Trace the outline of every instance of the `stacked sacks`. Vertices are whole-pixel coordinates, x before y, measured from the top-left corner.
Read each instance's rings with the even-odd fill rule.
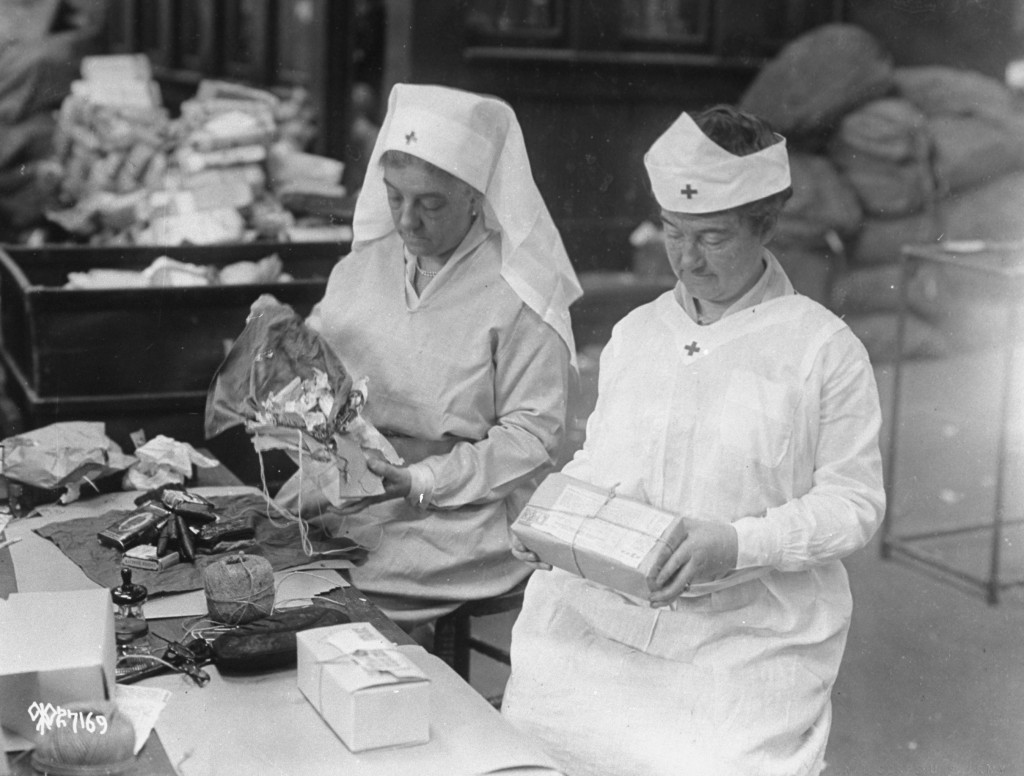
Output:
[[[834,283],[830,303],[840,311],[856,313],[850,322],[876,359],[883,360],[893,357],[895,344],[894,312],[899,302],[899,268],[895,264],[903,244],[934,239],[930,230],[939,197],[939,186],[932,167],[933,143],[924,114],[903,98],[888,96],[867,102],[845,116],[827,146],[828,157],[852,187],[862,205],[864,218],[850,241],[850,261],[845,274]],[[949,350],[945,338],[928,323],[914,320],[908,331],[909,349],[919,355],[941,355]],[[883,260],[885,267],[864,269],[863,247],[878,234],[891,234],[898,242]],[[921,231],[908,231],[904,224],[909,217]]]
[[[845,316],[878,361],[893,355],[899,277],[898,262],[902,246],[946,240],[1010,240],[1024,237],[1024,221],[1017,215],[1024,198],[1024,115],[1016,107],[1014,96],[1001,82],[980,74],[939,66],[904,68],[892,66],[890,57],[866,31],[850,25],[825,25],[793,42],[756,78],[738,106],[767,117],[789,140],[792,151],[794,195],[782,217],[780,254],[793,249],[806,260],[791,275],[802,271],[830,307]],[[941,355],[957,344],[975,344],[979,318],[990,318],[984,298],[961,298],[979,292],[945,273],[926,268],[913,277],[910,292],[911,317],[906,335],[910,354]],[[964,319],[968,309],[975,320]]]
[[[903,244],[948,239],[1015,239],[1024,235],[1018,212],[1022,187],[1020,171],[1024,170],[1024,115],[1016,109],[1011,92],[998,81],[976,73],[935,66],[897,69],[894,76],[896,96],[886,102],[900,105],[921,126],[931,146],[928,161],[935,191],[933,207],[910,207],[885,214],[888,218],[866,219],[853,254],[859,264],[890,263]]]
[[[922,206],[866,218],[852,252],[857,272],[844,282],[836,301],[859,301],[862,307],[866,298],[887,299],[891,310],[899,303],[893,293],[878,293],[898,284],[899,273],[895,263],[904,245],[969,240],[1007,241],[1024,238],[1024,227],[1018,214],[1024,199],[1024,119],[1009,89],[997,80],[978,73],[939,66],[899,68],[894,72],[894,101],[903,105],[908,114],[914,111],[931,145],[927,160],[933,183],[933,198]],[[1003,312],[993,306],[985,291],[962,276],[925,265],[914,277],[910,290],[911,309],[943,335],[946,346],[974,346],[990,339]]]
[[[888,218],[920,212],[934,204],[936,187],[931,167],[932,144],[924,116],[907,101],[895,98],[882,98],[870,102],[845,116],[829,144],[829,156],[853,188],[868,217]]]
[[[787,203],[780,219],[778,231],[772,245],[773,250],[799,292],[827,305],[835,278],[846,268],[845,243],[855,235],[863,217],[862,208],[854,190],[825,157],[798,151],[791,151],[790,161],[793,195]]]
[[[797,290],[826,305],[832,304],[833,290],[848,271],[847,248],[856,238],[872,202],[863,200],[853,182],[828,154],[828,146],[850,112],[893,91],[893,60],[873,36],[855,25],[829,24],[791,42],[756,77],[741,99],[738,108],[764,117],[787,138],[790,151],[793,196],[784,209],[772,247]],[[850,162],[860,151],[850,152]]]

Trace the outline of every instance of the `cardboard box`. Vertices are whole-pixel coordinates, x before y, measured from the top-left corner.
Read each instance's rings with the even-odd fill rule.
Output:
[[[161,397],[198,398],[198,413],[201,418],[210,381],[225,356],[225,341],[233,341],[242,331],[252,303],[263,294],[271,294],[303,315],[322,299],[330,272],[349,247],[336,241],[307,244],[258,242],[213,246],[28,247],[4,245],[0,250],[0,349],[9,384],[17,380],[30,390],[37,402],[68,404],[70,397],[78,407],[67,407],[74,419],[84,418],[100,398],[117,405],[118,411],[130,410],[130,402]],[[69,273],[90,270],[143,271],[163,255],[184,263],[220,269],[240,261],[259,261],[275,254],[280,258],[284,270],[294,278],[291,282],[185,287],[65,289]]]
[[[627,594],[648,600],[650,596],[647,577],[664,537],[683,518],[638,501],[615,495],[609,491],[556,472],[545,478],[511,528],[517,537],[544,562],[603,584]]]
[[[297,632],[298,688],[352,752],[383,747],[426,743],[429,739],[429,722],[430,684],[426,674],[368,623],[351,623]]]
[[[37,729],[38,709],[49,704],[56,709],[77,701],[111,700],[115,690],[115,667],[116,657],[113,610],[109,591],[104,589],[47,593],[12,593],[6,602],[0,602],[0,724],[37,744],[43,735]]]

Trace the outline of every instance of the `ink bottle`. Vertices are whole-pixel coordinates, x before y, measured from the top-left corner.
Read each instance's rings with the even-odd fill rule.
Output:
[[[149,646],[143,642],[148,633],[148,624],[145,618],[143,607],[148,597],[147,587],[132,582],[132,570],[128,568],[121,568],[122,584],[112,590],[112,599],[115,606],[115,637],[118,649],[121,653],[138,651]]]

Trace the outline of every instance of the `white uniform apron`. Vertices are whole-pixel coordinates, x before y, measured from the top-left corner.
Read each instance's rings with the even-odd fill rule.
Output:
[[[453,256],[420,297],[414,291],[403,260],[403,246],[397,234],[386,237],[351,254],[334,267],[324,298],[310,316],[309,325],[323,335],[353,376],[369,378],[369,399],[364,413],[390,439],[407,464],[425,461],[435,472],[434,492],[425,510],[398,499],[372,505],[351,521],[379,526],[381,535],[364,565],[351,570],[352,581],[399,624],[409,628],[444,615],[465,601],[495,596],[517,585],[530,571],[511,554],[508,527],[535,488],[536,481],[551,468],[563,434],[569,357],[565,344],[509,287],[500,274],[499,237],[495,234],[476,242],[473,250]]]
[[[802,571],[771,571],[762,577],[703,597],[679,598],[670,609],[659,610],[563,571],[534,573],[512,637],[513,670],[502,710],[518,726],[540,738],[570,776],[726,776],[732,774],[801,776],[821,771],[831,718],[829,695],[845,645],[851,609],[847,576],[839,561]],[[844,323],[816,303],[796,295],[777,297],[703,327],[696,325],[669,293],[621,321],[602,360],[600,392],[584,449],[564,472],[670,511],[704,519],[727,521],[760,515],[807,492],[812,486],[821,376],[815,373],[816,357]]]

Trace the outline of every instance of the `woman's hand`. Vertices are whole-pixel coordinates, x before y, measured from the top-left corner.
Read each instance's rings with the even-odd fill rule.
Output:
[[[729,524],[684,517],[667,537],[668,545],[663,547],[648,576],[648,583],[652,593],[651,606],[665,606],[687,590],[693,581],[707,581],[716,579],[735,569],[738,555],[738,537],[735,529]]]
[[[551,570],[552,565],[542,562],[536,554],[528,549],[515,534],[511,534],[511,550],[513,555],[519,560],[536,569],[545,570]]]
[[[396,466],[389,463],[382,458],[374,456],[367,456],[367,468],[374,474],[381,478],[384,491],[384,499],[397,498],[405,498],[411,493],[412,478],[408,468],[404,466]]]

